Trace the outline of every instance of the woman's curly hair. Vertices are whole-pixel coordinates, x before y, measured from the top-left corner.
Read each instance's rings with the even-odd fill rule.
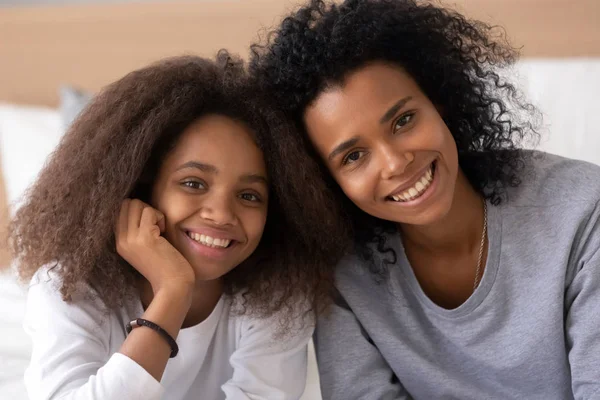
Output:
[[[250,71],[262,88],[266,90],[284,113],[290,117],[298,129],[289,133],[302,135],[303,144],[314,159],[319,159],[307,138],[303,117],[306,108],[328,87],[342,84],[348,74],[371,62],[380,61],[399,66],[409,73],[432,102],[442,110],[442,116],[456,142],[460,166],[475,189],[495,205],[501,203],[506,186],[518,186],[527,154],[518,150],[522,140],[530,136],[534,139],[538,137],[531,122],[520,122],[523,114],[533,115],[536,109],[522,101],[515,87],[501,78],[499,71],[515,62],[518,54],[508,43],[502,33],[481,22],[470,20],[455,11],[420,0],[347,0],[340,4],[328,4],[320,0],[313,0],[308,4],[284,19],[280,26],[268,35],[266,43],[253,45]],[[351,203],[321,164],[323,178],[343,209],[343,217],[350,220],[352,232],[336,234],[353,242],[365,258],[372,259],[372,252],[365,243],[375,242],[380,252],[384,251],[385,240],[382,232],[395,230],[394,225],[367,215]]]
[[[282,315],[294,316],[286,311],[298,311],[299,301],[308,301],[315,311],[326,303],[332,280],[332,271],[336,256],[330,249],[333,238],[319,237],[312,231],[317,224],[336,230],[335,221],[329,216],[336,213],[334,200],[326,198],[324,187],[304,187],[304,176],[319,172],[318,165],[302,153],[279,151],[275,142],[265,140],[273,129],[291,136],[291,125],[261,99],[261,95],[251,84],[241,62],[222,50],[214,61],[192,56],[171,58],[133,72],[105,88],[82,113],[70,128],[28,192],[10,225],[9,241],[23,279],[30,279],[41,266],[55,267],[62,281],[61,293],[67,302],[82,282],[89,284],[109,308],[121,306],[128,297],[139,274],[116,253],[113,229],[123,198],[136,197],[148,202],[150,189],[161,163],[184,129],[196,119],[208,113],[218,113],[240,121],[250,128],[265,157],[271,188],[267,222],[261,242],[251,258],[224,276],[226,292],[230,294],[244,293],[242,311],[266,317],[283,309]],[[301,169],[286,166],[304,165]]]

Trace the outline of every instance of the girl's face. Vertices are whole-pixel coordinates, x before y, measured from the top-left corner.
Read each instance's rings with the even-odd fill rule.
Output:
[[[194,122],[181,135],[175,148],[168,154],[161,167],[153,187],[151,203],[153,207],[164,213],[166,220],[165,238],[189,261],[195,271],[197,279],[205,281],[219,278],[247,259],[257,247],[261,239],[267,216],[268,188],[266,169],[262,153],[256,145],[248,128],[235,120],[219,115],[207,115]]]
[[[412,78],[401,68],[380,62],[367,65],[349,74],[342,85],[328,88],[318,96],[305,112],[304,119],[310,139],[331,173],[346,195],[363,211],[378,218],[405,224],[426,225],[438,220],[448,213],[453,200],[458,171],[458,156],[455,142],[449,130],[437,110]]]

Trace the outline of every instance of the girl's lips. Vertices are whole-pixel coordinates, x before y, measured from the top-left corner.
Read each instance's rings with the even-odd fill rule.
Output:
[[[221,260],[227,257],[232,250],[236,247],[239,242],[232,240],[230,244],[226,247],[211,247],[195,240],[190,237],[187,232],[183,232],[186,241],[193,252],[198,254],[204,257],[216,260]]]
[[[182,229],[188,233],[193,233],[201,235],[209,236],[213,238],[242,242],[240,237],[230,230],[215,229],[210,227],[204,226],[187,226]]]

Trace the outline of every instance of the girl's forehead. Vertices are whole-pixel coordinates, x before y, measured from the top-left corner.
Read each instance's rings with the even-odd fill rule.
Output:
[[[265,169],[263,154],[254,141],[253,134],[250,129],[243,124],[228,117],[217,115],[210,115],[198,119],[184,130],[175,146],[165,161],[169,169],[177,168],[182,164],[191,161],[195,161],[215,166],[220,170],[226,170],[234,172],[238,170],[245,172],[249,170],[264,173]]]

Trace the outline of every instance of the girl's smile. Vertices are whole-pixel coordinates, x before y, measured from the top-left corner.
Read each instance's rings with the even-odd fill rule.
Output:
[[[262,153],[256,145],[252,134],[246,126],[230,118],[219,115],[205,115],[185,129],[175,146],[163,162],[153,189],[152,205],[165,215],[166,223],[165,237],[190,262],[199,280],[211,280],[219,278],[244,261],[252,254],[260,242],[266,221],[268,202],[268,186],[267,175]]]

